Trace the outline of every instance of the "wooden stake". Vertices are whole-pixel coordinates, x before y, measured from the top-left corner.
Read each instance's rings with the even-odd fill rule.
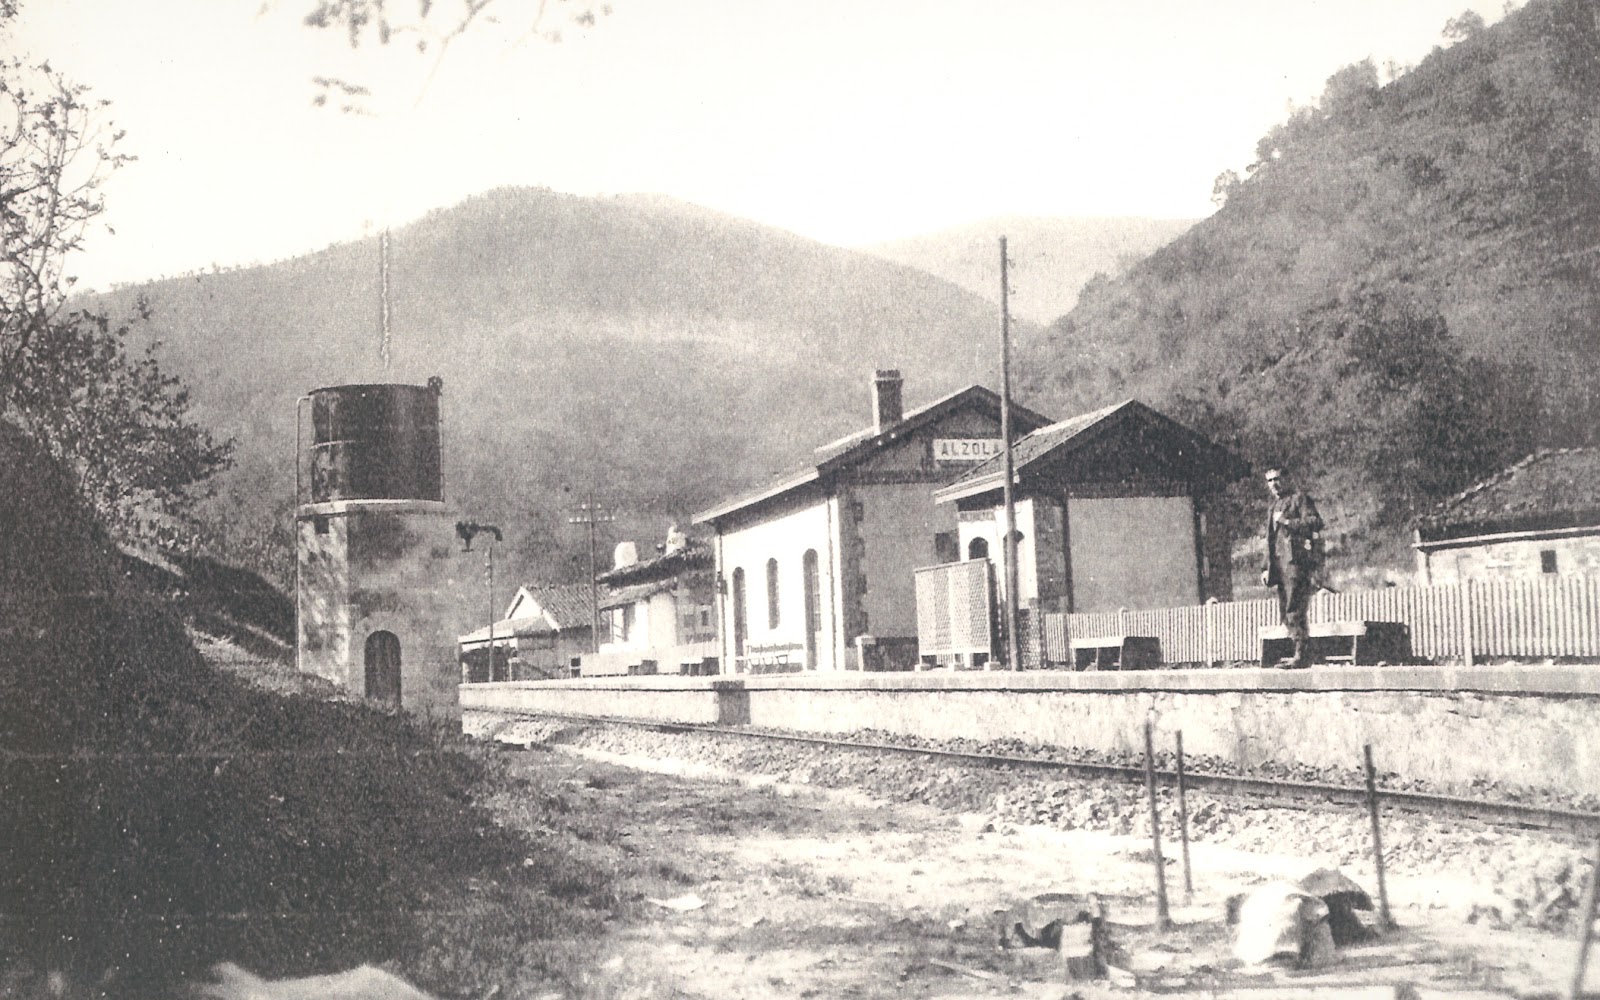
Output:
[[[1158,925],[1163,929],[1168,929],[1171,925],[1160,836],[1159,813],[1155,786],[1153,752],[1153,723],[1147,720],[1145,727],[1145,771],[1150,810],[1153,858],[1156,880]]]
[[[1568,996],[1572,1000],[1581,998],[1597,909],[1597,884],[1600,880],[1600,837],[1597,837],[1593,863],[1589,879],[1579,911],[1582,916],[1579,928],[1579,948],[1575,971]]]
[[[1372,841],[1379,896],[1379,914],[1382,925],[1386,930],[1394,927],[1387,894],[1378,800],[1371,744],[1365,744],[1364,751],[1367,796],[1372,832]]]
[[[1183,736],[1180,729],[1176,734],[1177,771],[1178,779],[1178,800],[1184,876],[1184,887],[1187,902],[1193,895],[1189,840],[1189,829],[1186,796],[1185,760],[1183,746]]]

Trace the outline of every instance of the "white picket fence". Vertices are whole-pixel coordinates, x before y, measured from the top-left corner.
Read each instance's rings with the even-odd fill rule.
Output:
[[[1356,620],[1401,622],[1409,627],[1413,654],[1423,658],[1471,662],[1486,658],[1600,657],[1600,577],[1575,576],[1543,580],[1477,581],[1427,587],[1400,587],[1313,596],[1308,614],[1311,622]],[[1156,636],[1166,664],[1256,660],[1260,656],[1258,629],[1279,624],[1277,601],[1268,599],[1151,610],[1044,615],[1044,659],[1053,665],[1070,661],[1070,638],[1114,634]]]

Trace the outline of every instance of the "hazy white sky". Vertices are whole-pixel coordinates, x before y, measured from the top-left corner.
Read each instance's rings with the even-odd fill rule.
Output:
[[[1493,22],[1503,0],[720,0],[612,0],[613,15],[557,44],[504,42],[506,32],[485,31],[456,44],[425,87],[432,63],[401,48],[352,54],[337,36],[300,27],[305,0],[25,0],[15,43],[113,101],[112,115],[138,159],[107,186],[115,235],[96,234],[75,268],[88,286],[292,256],[448,205],[496,185],[538,185],[575,193],[660,192],[846,246],[903,237],[1000,214],[1198,216],[1208,213],[1214,177],[1248,162],[1257,139],[1294,103],[1313,100],[1332,71],[1364,57],[1414,63],[1440,42],[1443,23],[1469,6]],[[341,75],[380,85],[375,117],[356,117],[310,106],[315,74]],[[507,15],[535,6],[530,0],[498,0]]]

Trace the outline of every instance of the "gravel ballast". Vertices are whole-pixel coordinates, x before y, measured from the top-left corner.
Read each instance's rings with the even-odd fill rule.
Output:
[[[1020,765],[989,766],[906,754],[754,738],[719,732],[670,732],[630,725],[469,712],[464,723],[469,734],[515,745],[544,744],[690,764],[718,771],[832,789],[852,789],[884,802],[918,802],[949,812],[984,816],[984,828],[999,830],[1030,824],[1149,838],[1149,809],[1145,788],[1140,783],[1065,777]],[[1559,931],[1566,929],[1592,868],[1584,844],[1564,835],[1499,827],[1471,821],[1439,820],[1390,809],[1382,819],[1386,869],[1393,877],[1448,878],[1476,888],[1467,919],[1502,927],[1523,926]],[[1370,864],[1370,821],[1364,810],[1331,805],[1311,809],[1272,805],[1190,789],[1186,794],[1191,840],[1257,853],[1300,855],[1347,868]],[[924,749],[1085,761],[1070,749],[966,741],[922,742]],[[1179,825],[1176,789],[1157,790],[1164,842],[1175,841]],[[880,733],[855,733],[843,738],[865,742],[889,742]],[[1348,780],[1346,775],[1304,775],[1294,779],[1330,782]],[[1384,782],[1389,787],[1411,787],[1400,781]]]

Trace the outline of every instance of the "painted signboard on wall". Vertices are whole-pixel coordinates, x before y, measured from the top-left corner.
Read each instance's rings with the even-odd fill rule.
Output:
[[[1000,438],[986,439],[940,439],[933,440],[933,454],[936,462],[980,462],[999,455],[1002,449],[1002,442]]]

